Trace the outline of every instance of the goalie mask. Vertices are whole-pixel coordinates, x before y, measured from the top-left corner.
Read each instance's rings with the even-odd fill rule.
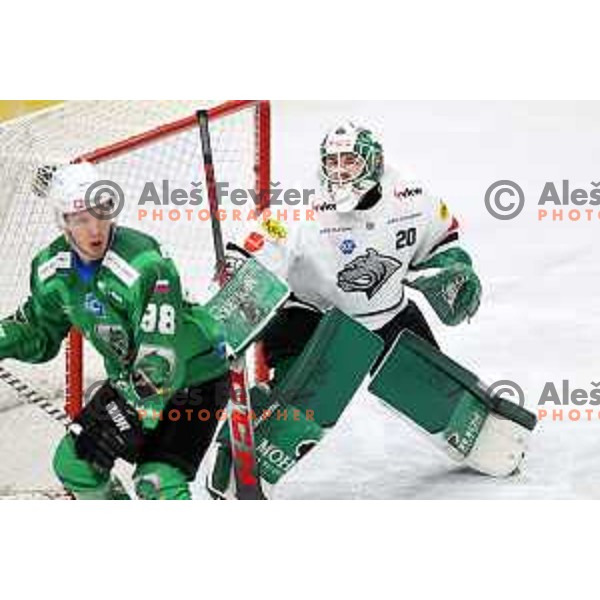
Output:
[[[349,211],[356,209],[365,195],[379,184],[384,170],[383,150],[381,145],[371,131],[347,122],[330,131],[325,137],[321,145],[321,178],[324,189],[335,203],[338,210]]]

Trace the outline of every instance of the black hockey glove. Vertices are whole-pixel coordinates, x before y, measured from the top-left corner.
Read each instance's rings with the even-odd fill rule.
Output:
[[[110,470],[113,466],[116,459],[121,458],[131,463],[136,463],[143,443],[143,429],[136,410],[106,382],[96,392],[77,418],[71,427],[71,431],[75,437],[75,446],[78,456],[103,470]]]

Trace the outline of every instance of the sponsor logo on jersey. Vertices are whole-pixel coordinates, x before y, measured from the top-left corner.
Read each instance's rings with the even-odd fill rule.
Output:
[[[393,257],[382,255],[372,248],[368,248],[366,254],[358,256],[344,267],[337,275],[337,285],[345,292],[364,292],[369,300],[380,291],[383,286],[398,269],[402,266],[402,262]]]
[[[320,203],[317,203],[313,204],[313,209],[318,212],[325,212],[336,211],[337,209],[337,204],[332,202],[324,202]]]
[[[251,253],[257,252],[262,249],[265,243],[265,239],[263,235],[257,232],[251,232],[248,236],[244,242],[244,249]]]
[[[407,215],[400,216],[391,218],[385,222],[390,225],[411,220],[414,220],[420,217],[424,214],[421,212],[414,212],[416,213],[411,213]]]
[[[319,233],[321,235],[325,235],[343,233],[349,232],[353,230],[353,228],[351,227],[328,227],[320,230]]]
[[[84,307],[86,311],[92,314],[97,317],[104,317],[106,314],[105,305],[95,296],[93,292],[88,292],[84,298]]]
[[[352,254],[356,248],[356,246],[357,246],[355,241],[351,239],[346,239],[341,242],[341,243],[339,247],[342,253],[346,255]]]
[[[134,267],[129,264],[121,257],[113,251],[109,250],[104,258],[103,265],[108,269],[125,284],[130,287],[136,282],[140,275],[140,274]]]
[[[59,252],[52,258],[41,265],[38,269],[38,276],[41,282],[45,281],[56,274],[57,270],[71,268],[71,252]]]
[[[400,199],[404,199],[417,196],[423,194],[423,189],[420,187],[415,187],[413,188],[407,187],[394,188],[394,196]]]
[[[261,224],[261,229],[265,231],[269,237],[276,241],[281,241],[286,239],[288,235],[287,228],[278,220],[271,218]]]

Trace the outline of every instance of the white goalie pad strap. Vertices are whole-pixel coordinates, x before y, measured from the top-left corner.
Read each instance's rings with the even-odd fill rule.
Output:
[[[466,465],[484,474],[496,477],[507,477],[513,474],[519,467],[524,457],[531,433],[529,430],[512,421],[494,414],[490,413],[487,418],[473,448],[465,460]]]

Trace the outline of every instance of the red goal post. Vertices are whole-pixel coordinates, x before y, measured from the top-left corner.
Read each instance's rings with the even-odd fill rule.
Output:
[[[209,109],[210,126],[225,132],[221,137],[223,145],[232,147],[221,149],[221,156],[235,157],[228,166],[237,177],[235,162],[239,161],[239,171],[252,169],[253,186],[260,194],[260,209],[264,210],[269,203],[271,152],[271,128],[270,105],[269,101],[235,100],[219,104]],[[195,135],[199,147],[197,118],[195,113],[186,117],[151,129],[78,156],[72,162],[87,161],[101,165],[131,157],[132,168],[136,168],[143,159],[144,152],[154,160],[161,161],[161,146],[168,154],[170,141],[183,134]],[[84,374],[84,344],[80,333],[73,329],[68,336],[66,354],[66,397],[65,408],[70,417],[74,417],[81,409],[83,402]],[[240,147],[236,147],[236,133],[227,136],[228,122],[243,114],[251,115],[251,119],[245,119],[240,136]],[[261,354],[258,350],[255,362],[256,380],[265,380],[267,373]],[[219,180],[218,151],[214,170]],[[202,164],[198,153],[198,174],[202,173]],[[175,143],[173,152],[177,152]]]

